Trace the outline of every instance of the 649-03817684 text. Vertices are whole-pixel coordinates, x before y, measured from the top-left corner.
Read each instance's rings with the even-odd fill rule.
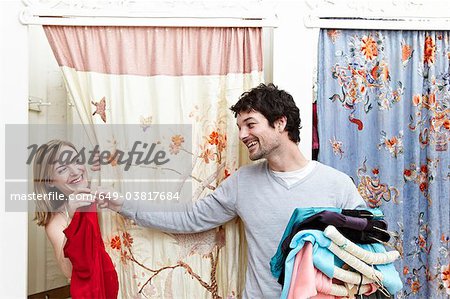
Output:
[[[99,195],[99,197],[104,196],[110,196],[110,200],[119,199],[132,200],[155,201],[157,200],[162,201],[178,201],[180,198],[180,192],[170,192],[165,191],[157,192],[158,191],[139,192],[126,192],[125,193],[113,192],[109,195],[103,194]]]

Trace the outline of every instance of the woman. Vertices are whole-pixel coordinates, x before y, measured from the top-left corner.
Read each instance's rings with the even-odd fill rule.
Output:
[[[52,140],[37,149],[33,164],[34,190],[36,194],[42,194],[43,200],[36,200],[36,212],[35,219],[38,225],[43,226],[52,245],[59,265],[65,276],[72,280],[70,290],[72,298],[116,298],[118,291],[118,278],[111,260],[105,250],[98,223],[95,200],[91,194],[86,167],[76,160],[78,153],[73,144],[59,140]]]

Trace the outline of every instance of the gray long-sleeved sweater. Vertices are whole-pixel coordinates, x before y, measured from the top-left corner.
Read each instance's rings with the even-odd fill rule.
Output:
[[[276,251],[281,238],[293,210],[300,207],[320,207],[361,208],[366,206],[349,176],[319,162],[312,172],[295,184],[289,187],[268,169],[268,165],[265,161],[257,164],[242,167],[223,182],[214,192],[187,208],[185,212],[146,212],[138,207],[146,202],[129,201],[125,202],[120,213],[126,217],[133,219],[139,225],[155,228],[170,232],[195,232],[204,231],[219,226],[238,216],[244,221],[246,238],[248,243],[248,260],[245,289],[243,298],[279,298],[281,293],[281,286],[271,274],[269,263],[271,258]]]

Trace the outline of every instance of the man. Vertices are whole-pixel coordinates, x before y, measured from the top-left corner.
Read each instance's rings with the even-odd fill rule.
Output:
[[[245,231],[248,244],[248,263],[245,290],[242,298],[280,298],[281,286],[271,274],[269,263],[276,250],[293,210],[299,207],[330,207],[349,208],[366,207],[350,177],[345,174],[315,161],[308,161],[298,149],[300,122],[299,110],[291,95],[271,84],[261,85],[243,94],[235,105],[230,108],[237,118],[240,140],[248,147],[250,160],[266,159],[258,163],[242,167],[224,181],[213,193],[194,203],[192,207],[184,212],[143,212],[137,208],[140,203],[133,201],[113,200],[100,203],[101,206],[106,206],[135,221],[139,225],[155,228],[171,232],[197,232],[211,229],[227,222],[237,216],[241,218],[245,226]]]

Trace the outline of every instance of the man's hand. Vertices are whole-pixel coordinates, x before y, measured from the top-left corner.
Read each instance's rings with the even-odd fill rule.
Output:
[[[92,188],[91,190],[91,194],[95,195],[95,200],[97,203],[99,208],[108,208],[116,212],[119,212],[122,208],[124,201],[124,199],[119,192],[115,191],[111,188],[98,186],[99,187]]]
[[[93,171],[100,171],[101,169],[100,161],[99,156],[99,152],[96,152],[94,155],[93,164],[92,164],[90,169]]]

